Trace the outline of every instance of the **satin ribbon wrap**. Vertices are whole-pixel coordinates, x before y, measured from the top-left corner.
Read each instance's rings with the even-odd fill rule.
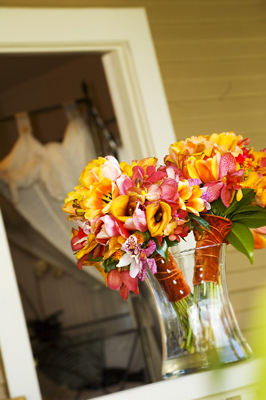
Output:
[[[203,231],[203,237],[198,230],[194,229],[194,234],[196,242],[195,261],[193,283],[194,286],[202,282],[209,282],[218,283],[219,275],[219,254],[220,248],[219,244],[222,244],[229,233],[233,224],[229,219],[218,216],[206,214],[207,215],[201,216],[210,224],[210,231],[200,226]],[[205,246],[209,247],[204,248]]]
[[[159,282],[165,293],[167,297],[170,302],[176,302],[183,299],[188,296],[191,292],[190,288],[186,281],[183,272],[179,268],[174,258],[170,252],[168,252],[168,263],[167,265],[165,259],[158,254],[154,256],[157,266],[157,272],[155,276]]]

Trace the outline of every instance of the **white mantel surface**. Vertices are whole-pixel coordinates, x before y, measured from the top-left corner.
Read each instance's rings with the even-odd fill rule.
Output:
[[[261,372],[263,368],[263,360],[252,360],[221,369],[187,375],[151,384],[128,390],[102,396],[100,399],[107,400],[145,400],[149,399],[156,400],[160,400],[164,399],[171,400],[190,400],[205,399],[206,397],[218,395],[222,393],[233,392],[241,388],[245,388],[258,384],[260,380]],[[241,397],[241,399],[247,398],[251,399],[256,397]]]

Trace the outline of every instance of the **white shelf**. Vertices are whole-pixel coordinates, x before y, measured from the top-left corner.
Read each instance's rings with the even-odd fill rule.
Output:
[[[161,400],[167,398],[167,400],[198,400],[208,398],[208,400],[229,400],[234,398],[244,400],[256,400],[256,390],[260,377],[260,373],[263,367],[263,360],[254,360],[217,370],[196,373],[144,386],[104,396],[100,399],[113,400],[119,400],[123,399],[132,400],[145,400],[143,399]]]

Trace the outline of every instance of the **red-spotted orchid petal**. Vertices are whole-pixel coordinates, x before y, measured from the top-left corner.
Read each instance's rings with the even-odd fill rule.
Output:
[[[118,270],[116,270],[112,269],[108,274],[107,279],[107,284],[112,290],[116,290],[120,288],[122,284],[122,278]]]
[[[236,172],[236,161],[234,156],[230,153],[227,153],[221,157],[219,168],[219,175],[220,179],[229,174]]]
[[[215,181],[217,182],[209,182],[204,185],[204,188],[208,189],[206,191],[209,195],[208,200],[209,202],[213,202],[213,201],[218,199],[220,195],[222,189],[224,185],[222,182],[221,182]]]
[[[138,285],[138,279],[137,277],[133,278],[130,275],[129,271],[127,270],[120,272],[120,273],[122,280],[123,284],[125,284],[128,288],[129,290],[133,291],[137,289]]]
[[[129,294],[129,290],[127,286],[122,283],[122,287],[121,285],[119,293],[122,298],[124,301],[127,300]]]

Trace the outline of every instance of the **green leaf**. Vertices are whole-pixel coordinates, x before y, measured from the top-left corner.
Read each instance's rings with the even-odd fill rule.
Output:
[[[103,257],[99,257],[93,258],[93,255],[89,255],[88,257],[88,261],[99,262],[103,260]]]
[[[106,273],[113,269],[116,269],[116,266],[118,262],[115,262],[113,258],[111,257],[109,258],[102,263],[102,265]]]
[[[239,251],[246,255],[249,259],[252,265],[253,263],[254,239],[248,227],[243,224],[238,222],[234,222],[230,232],[227,236],[226,238],[229,242],[231,244]]]
[[[254,190],[252,189],[242,189],[243,197],[240,201],[237,201],[236,199],[237,191],[235,194],[234,198],[232,202],[225,212],[224,215],[224,216],[228,216],[229,220],[229,214],[233,214],[233,213],[238,211],[241,208],[248,205],[253,199],[254,197]]]
[[[258,228],[266,225],[266,213],[264,212],[252,212],[254,213],[246,214],[242,214],[242,213],[234,215],[231,220],[234,222],[238,222],[241,223],[250,228]]]
[[[234,213],[234,216],[241,213],[246,213],[248,214],[261,212],[266,214],[266,209],[263,208],[259,206],[249,205],[241,208]]]
[[[171,247],[177,246],[179,243],[177,240],[171,241],[167,236],[165,239],[167,243],[168,248]]]
[[[168,265],[168,248],[167,241],[163,239],[162,244],[161,246],[158,245],[158,241],[156,244],[157,245],[156,248],[157,253],[162,256],[165,260],[167,265]]]
[[[214,215],[218,215],[223,216],[226,210],[226,206],[223,203],[220,197],[219,198],[211,203],[211,210]]]
[[[203,232],[202,228],[201,228],[197,225],[193,223],[192,222],[192,227],[200,232],[201,236],[200,240],[201,240],[203,236]]]
[[[208,222],[204,219],[200,217],[193,214],[190,214],[190,217],[193,221],[193,219],[196,220],[199,225],[208,230],[210,230],[210,226]]]

